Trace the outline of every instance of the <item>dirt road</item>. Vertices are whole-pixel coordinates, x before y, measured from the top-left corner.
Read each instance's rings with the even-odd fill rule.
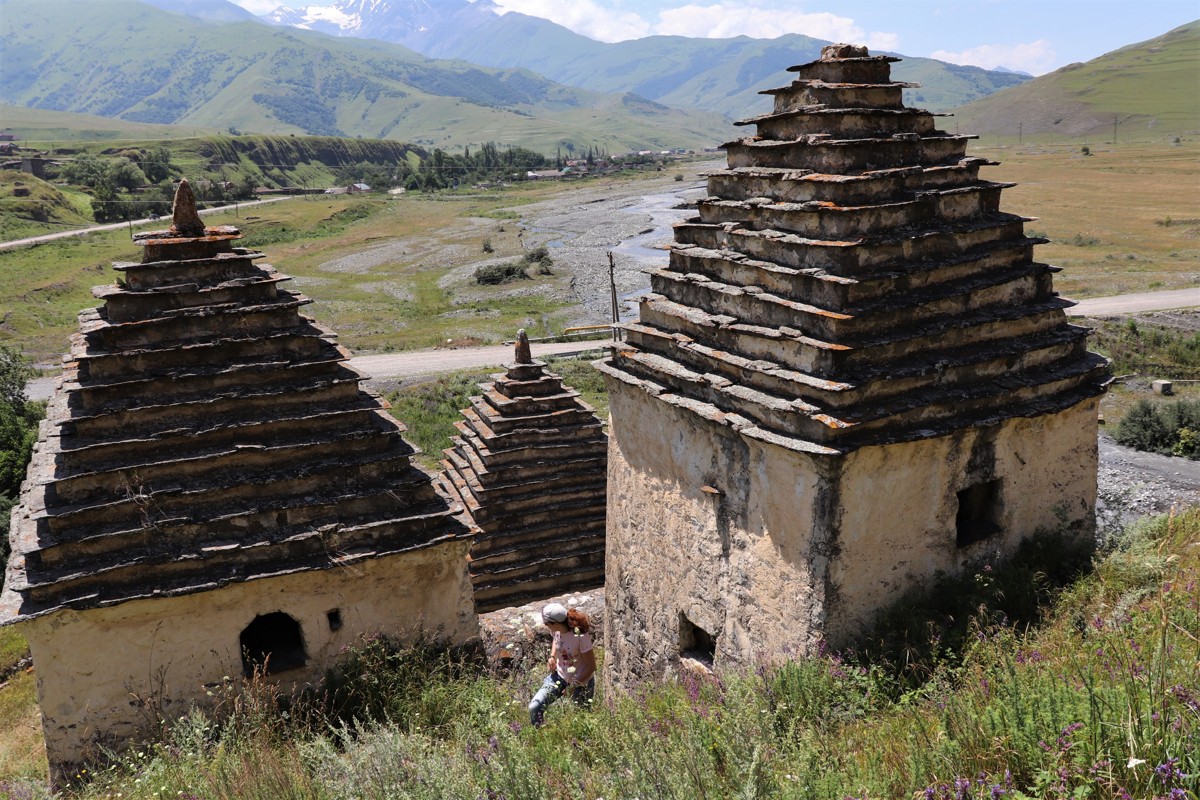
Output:
[[[1076,306],[1066,311],[1069,316],[1080,316],[1095,317],[1195,307],[1200,307],[1200,287],[1187,289],[1129,294],[1080,300]]]
[[[94,226],[8,241],[0,243],[0,251],[32,246],[56,240],[77,236],[82,236],[90,233],[128,228],[131,224],[135,227],[150,225],[166,226],[171,223],[162,217],[156,219],[146,218],[131,221]],[[288,197],[278,197],[241,203],[230,206],[200,210],[199,214],[204,215],[227,211],[233,208],[242,209],[294,198]]]

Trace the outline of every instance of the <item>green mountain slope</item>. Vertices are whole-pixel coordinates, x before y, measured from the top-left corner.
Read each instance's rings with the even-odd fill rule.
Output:
[[[1181,26],[1157,38],[1116,50],[1083,64],[1073,64],[1022,85],[969,104],[955,111],[960,130],[1008,137],[1083,137],[1112,136],[1114,120],[1118,121],[1118,137],[1145,139],[1200,131],[1200,21]]]
[[[30,108],[0,103],[0,132],[12,134],[31,147],[44,147],[72,141],[101,141],[127,139],[143,140],[191,137],[217,131],[190,127],[133,122],[94,115]]]
[[[376,137],[417,142],[443,147],[489,140],[551,151],[560,146],[599,146],[615,151],[649,147],[700,147],[726,139],[731,131],[718,115],[652,106],[615,96],[563,86],[526,70],[483,68],[463,62],[432,60],[397,45],[264,26],[256,23],[217,24],[164,12],[130,0],[92,0],[85,15],[72,0],[47,0],[41,3],[6,6],[0,30],[5,67],[0,73],[0,102],[29,107],[86,113],[132,121],[263,132]]]
[[[817,58],[825,41],[793,33],[773,39],[755,39],[743,36],[730,39],[699,39],[676,36],[657,36],[608,44],[595,41],[546,20],[510,12],[483,26],[453,30],[449,24],[429,32],[424,39],[412,43],[423,52],[440,57],[453,57],[499,67],[524,67],[562,83],[603,92],[630,91],[668,105],[709,110],[735,118],[755,115],[769,109],[769,101],[757,92],[780,84],[786,67]],[[909,97],[910,102],[937,111],[943,111],[1029,79],[1024,76],[949,64],[929,59],[907,57],[893,68],[896,79],[923,84]]]

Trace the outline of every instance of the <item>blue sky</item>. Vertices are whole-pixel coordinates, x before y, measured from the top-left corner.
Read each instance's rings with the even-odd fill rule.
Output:
[[[750,36],[767,39],[787,33],[800,33],[823,39],[864,43],[873,48],[991,68],[1004,67],[1040,75],[1075,61],[1086,61],[1122,46],[1152,38],[1200,16],[1200,0],[508,0],[493,0],[500,9],[544,17],[589,37],[609,42],[658,34],[712,37]],[[233,0],[258,14],[282,4],[297,7],[333,4],[332,0]]]

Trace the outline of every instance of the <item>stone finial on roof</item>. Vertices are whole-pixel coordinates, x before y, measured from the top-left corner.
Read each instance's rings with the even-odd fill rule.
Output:
[[[177,189],[173,203],[172,212],[173,220],[172,231],[187,236],[205,236],[205,226],[198,213],[194,194],[187,180],[182,178]]]
[[[868,50],[866,46],[842,43],[838,43],[823,47],[821,53],[821,60],[830,60],[848,58],[863,58],[868,56]]]
[[[520,328],[517,336],[517,340],[515,348],[515,363],[520,364],[532,364],[533,362],[529,340],[525,330]]]

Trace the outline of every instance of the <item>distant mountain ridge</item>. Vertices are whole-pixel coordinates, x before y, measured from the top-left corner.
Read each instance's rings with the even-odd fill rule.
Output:
[[[331,6],[282,7],[263,18],[274,23],[304,27],[340,36],[375,38],[398,43],[431,57],[454,58],[495,67],[526,68],[564,84],[605,92],[630,92],[673,107],[705,109],[737,119],[766,111],[770,102],[757,93],[775,85],[786,67],[816,58],[826,41],[791,33],[772,39],[705,39],[676,36],[655,36],[609,44],[593,40],[545,19],[513,12],[500,15],[492,0],[339,0]],[[930,59],[906,57],[893,72],[898,80],[922,82],[923,88],[909,94],[910,103],[941,112],[1029,79],[1025,74],[952,65]]]
[[[1174,29],[1158,37],[1113,51],[1085,63],[1074,63],[1016,87],[999,92],[955,110],[956,120],[962,130],[1002,136],[1111,137],[1115,121],[1119,137],[1155,137],[1200,132],[1200,19]]]
[[[465,62],[429,59],[399,45],[356,38],[335,38],[310,31],[266,26],[257,21],[223,24],[159,10],[133,0],[89,0],[87,14],[78,14],[78,4],[69,0],[45,0],[39,4],[6,4],[0,35],[5,64],[0,73],[0,102],[36,108],[86,113],[135,121],[270,133],[299,133],[393,139],[437,147],[496,141],[549,152],[600,147],[616,152],[634,149],[711,146],[731,136],[731,129],[719,115],[652,106],[626,94],[605,94],[561,85],[526,70],[479,67]],[[214,0],[191,0],[211,6]]]

